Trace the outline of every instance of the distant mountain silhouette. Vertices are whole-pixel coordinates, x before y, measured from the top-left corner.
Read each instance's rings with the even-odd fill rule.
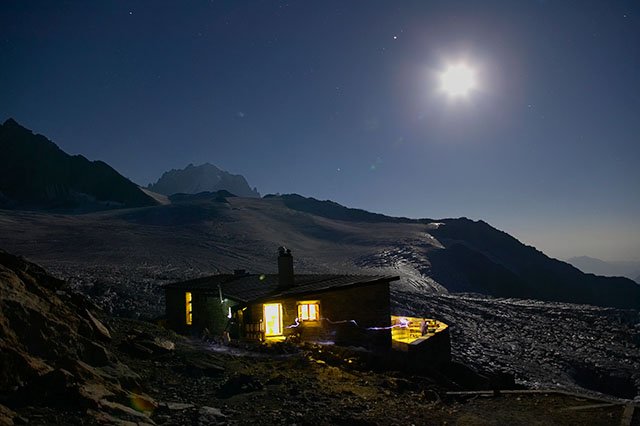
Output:
[[[605,261],[596,258],[585,256],[580,256],[567,259],[567,262],[584,272],[598,275],[609,276],[623,276],[637,281],[638,274],[640,274],[640,261]]]
[[[472,292],[501,297],[513,297],[579,303],[637,309],[640,305],[640,285],[627,278],[604,277],[584,273],[567,263],[550,258],[533,247],[525,245],[510,235],[492,227],[484,221],[473,221],[466,218],[438,220],[436,224],[432,219],[415,219],[391,217],[362,210],[348,208],[331,201],[320,201],[295,194],[281,195],[267,195],[265,199],[280,200],[287,208],[331,219],[351,222],[415,224],[432,224],[428,229],[428,234],[436,238],[439,245],[433,245],[434,241],[425,240],[422,247],[412,247],[414,251],[424,250],[427,265],[413,265],[450,291],[455,292]]]
[[[393,217],[360,209],[346,207],[335,202],[328,200],[321,201],[311,197],[304,197],[297,194],[287,194],[281,195],[269,194],[264,197],[266,199],[273,198],[282,200],[285,206],[293,210],[309,213],[326,218],[346,221],[367,222],[413,223],[423,221],[431,221],[428,219],[423,219],[419,220],[402,217]]]
[[[149,189],[155,192],[166,195],[171,195],[180,193],[185,194],[196,194],[204,192],[215,192],[221,190],[225,190],[239,197],[261,197],[256,188],[251,188],[245,178],[241,175],[236,175],[228,173],[209,163],[207,163],[197,166],[190,164],[185,168],[180,170],[174,169],[164,173],[156,183],[147,185]]]
[[[78,210],[96,210],[120,207],[136,207],[156,205],[155,201],[144,193],[138,186],[121,175],[103,161],[90,161],[80,155],[70,156],[45,137],[34,133],[18,124],[14,119],[8,119],[0,128],[0,208],[21,208]]]
[[[571,264],[584,272],[597,274],[606,276],[615,275],[614,268],[608,263],[602,260],[595,258],[587,256],[580,256],[567,259],[567,263]]]
[[[474,221],[464,218],[442,220],[443,225],[429,231],[446,249],[434,251],[429,258],[432,265],[432,277],[439,282],[460,283],[458,288],[447,286],[448,290],[476,292],[498,296],[527,298],[639,309],[640,305],[640,285],[629,279],[620,277],[604,277],[591,274],[586,274],[565,262],[550,258],[533,247],[524,245],[512,236],[496,229],[482,221]]]

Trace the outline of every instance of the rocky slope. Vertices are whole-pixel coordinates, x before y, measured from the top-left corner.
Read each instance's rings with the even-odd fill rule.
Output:
[[[582,424],[605,425],[620,421],[630,406],[612,399],[600,400],[553,393],[515,393],[492,398],[448,394],[449,391],[507,388],[513,385],[504,374],[497,376],[478,375],[465,366],[454,363],[435,366],[424,366],[387,364],[385,355],[352,348],[306,344],[278,343],[270,346],[234,344],[229,346],[185,338],[151,323],[106,317],[81,296],[34,264],[0,250],[0,424],[61,425],[112,424],[116,425],[185,424],[200,425],[223,424],[287,425],[295,424],[334,425],[360,424],[375,425],[402,424],[478,424],[489,416],[499,424]]]
[[[196,166],[189,164],[185,169],[173,169],[163,174],[156,183],[148,184],[148,189],[161,194],[170,195],[182,193],[187,194],[195,194],[203,192],[213,192],[225,190],[239,197],[261,197],[256,188],[252,189],[242,175],[236,175],[228,173],[209,163]]]
[[[135,207],[155,205],[155,201],[144,193],[134,184],[105,163],[100,161],[90,161],[80,155],[70,156],[42,135],[34,134],[12,119],[8,119],[0,128],[0,208],[65,209],[95,210],[118,207]]]
[[[96,308],[83,297],[70,291],[65,283],[49,275],[38,266],[0,250],[0,390],[0,404],[8,405],[12,409],[0,408],[0,424],[10,423],[13,410],[27,410],[43,406],[59,408],[58,417],[64,419],[65,413],[75,415],[80,411],[96,420],[108,421],[115,418],[141,420],[147,416],[128,407],[132,399],[150,409],[155,403],[138,390],[140,377],[119,361],[106,347],[112,338],[109,331],[97,318]]]
[[[640,309],[640,286],[630,279],[619,277],[602,277],[584,273],[567,263],[548,257],[533,247],[524,245],[510,235],[494,228],[482,221],[475,222],[464,218],[441,220],[442,225],[430,232],[446,249],[442,251],[434,252],[432,259],[433,269],[432,276],[436,281],[445,282],[447,276],[455,275],[461,277],[457,282],[462,287],[448,289],[452,290],[474,292],[496,296],[526,298],[636,309]]]

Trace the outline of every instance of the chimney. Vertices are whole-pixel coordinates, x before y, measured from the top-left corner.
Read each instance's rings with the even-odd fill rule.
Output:
[[[278,252],[279,252],[278,259],[279,289],[285,289],[293,286],[294,284],[293,258],[290,250],[283,247],[279,247]]]

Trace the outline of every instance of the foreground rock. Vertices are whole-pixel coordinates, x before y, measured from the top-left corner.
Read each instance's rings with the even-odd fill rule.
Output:
[[[0,365],[0,399],[9,407],[0,411],[2,417],[11,419],[12,411],[27,407],[55,407],[59,413],[68,413],[74,416],[97,416],[101,418],[140,421],[150,421],[147,415],[156,405],[154,401],[140,392],[139,376],[119,361],[105,345],[112,339],[109,330],[91,311],[96,309],[81,296],[71,293],[63,282],[49,275],[38,266],[0,250]],[[137,401],[137,409],[132,409],[129,404],[133,400]]]

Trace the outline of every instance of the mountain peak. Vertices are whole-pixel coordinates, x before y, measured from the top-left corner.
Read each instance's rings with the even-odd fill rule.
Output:
[[[22,126],[14,119],[10,117],[6,120],[5,121],[2,126],[8,128],[12,128],[28,130]]]
[[[245,178],[241,175],[235,175],[227,172],[208,162],[200,165],[189,164],[183,169],[173,169],[164,173],[157,182],[148,185],[148,189],[158,193],[166,195],[180,194],[197,194],[203,192],[213,192],[225,190],[237,196],[244,197],[259,197],[260,195],[255,188],[252,190]]]

